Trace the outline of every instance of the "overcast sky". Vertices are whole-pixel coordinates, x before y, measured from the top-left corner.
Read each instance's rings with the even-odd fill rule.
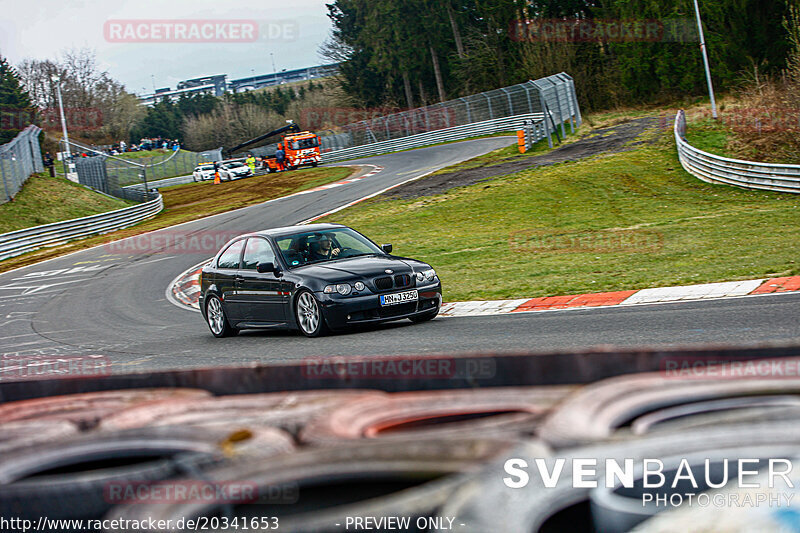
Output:
[[[0,0],[0,54],[6,57],[15,65],[26,58],[53,59],[63,50],[72,47],[89,47],[95,50],[101,67],[108,70],[114,78],[124,83],[129,91],[137,93],[152,92],[154,86],[175,88],[178,81],[213,74],[228,74],[230,79],[272,72],[271,52],[278,70],[300,68],[322,64],[317,50],[329,33],[331,26],[324,0],[214,0]],[[243,20],[246,27],[251,20],[258,24],[257,40],[250,42],[186,42],[180,43],[114,42],[103,33],[108,24],[122,21],[124,29],[139,28],[141,21],[153,21],[146,31],[157,31],[161,21],[186,21],[186,23]]]

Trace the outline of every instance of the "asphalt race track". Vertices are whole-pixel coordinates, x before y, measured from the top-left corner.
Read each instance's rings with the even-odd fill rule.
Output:
[[[800,292],[708,301],[531,313],[484,317],[442,318],[418,326],[404,321],[312,340],[287,331],[249,331],[228,339],[214,339],[198,313],[179,308],[167,300],[164,292],[172,280],[184,270],[210,257],[214,253],[164,253],[156,250],[128,253],[98,247],[0,275],[0,356],[59,356],[101,354],[107,357],[115,373],[159,369],[279,361],[318,356],[385,355],[488,351],[498,352],[584,348],[604,344],[628,346],[703,343],[723,344],[800,340]],[[209,232],[243,232],[298,223],[395,184],[509,144],[512,139],[496,137],[443,145],[356,161],[385,167],[376,175],[346,185],[258,205],[185,224],[173,231],[197,236]]]

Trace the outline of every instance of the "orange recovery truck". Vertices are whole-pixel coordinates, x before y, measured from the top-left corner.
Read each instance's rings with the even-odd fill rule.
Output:
[[[309,166],[316,167],[320,162],[320,137],[314,133],[307,131],[301,131],[299,126],[295,123],[290,121],[288,125],[241,144],[231,149],[228,154],[232,154],[246,147],[266,140],[277,135],[281,135],[281,141],[277,145],[285,151],[284,168],[292,171],[302,166]],[[275,172],[280,169],[276,159],[273,154],[263,160],[269,172]]]

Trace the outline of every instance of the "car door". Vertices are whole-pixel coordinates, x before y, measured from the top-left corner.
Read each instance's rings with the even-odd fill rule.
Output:
[[[229,318],[234,322],[242,319],[241,297],[237,294],[236,280],[239,275],[239,270],[245,239],[240,239],[229,245],[227,249],[220,255],[217,261],[215,276],[216,283]]]
[[[258,273],[256,268],[259,263],[268,263],[278,264],[271,244],[266,238],[258,237],[249,237],[245,246],[243,258],[237,282],[237,296],[241,303],[243,318],[248,321],[277,323],[286,321],[283,303],[284,297],[280,278],[276,277],[274,272]]]

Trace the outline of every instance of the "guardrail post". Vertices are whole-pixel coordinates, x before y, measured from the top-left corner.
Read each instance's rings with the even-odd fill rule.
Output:
[[[566,138],[566,129],[564,123],[563,111],[561,106],[559,94],[559,90],[560,84],[555,84],[557,83],[551,81],[553,88],[555,96],[557,109],[559,114],[559,120],[563,138]]]
[[[461,100],[465,103],[467,116],[467,123],[472,123],[471,113],[470,110],[470,106],[468,100],[467,100],[463,97],[459,99]]]
[[[540,101],[543,117],[542,124],[543,122],[545,136],[547,137],[548,143],[549,148],[553,148],[552,136],[548,122],[548,110],[544,95],[542,90],[537,86],[539,94]]]

